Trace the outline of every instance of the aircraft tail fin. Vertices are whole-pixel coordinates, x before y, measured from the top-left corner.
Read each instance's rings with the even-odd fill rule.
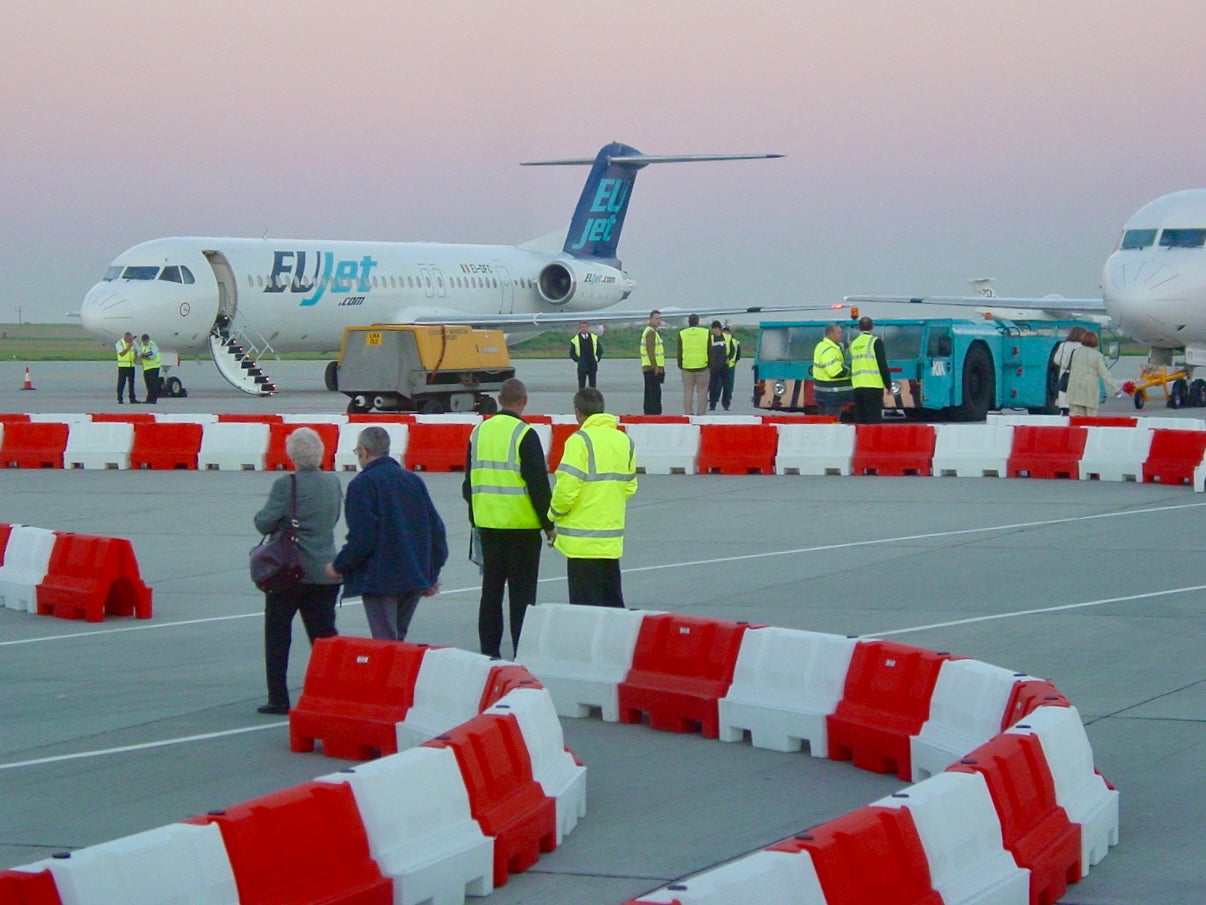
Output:
[[[645,155],[623,143],[612,143],[603,147],[593,159],[582,158],[523,162],[523,166],[591,165],[592,169],[588,176],[571,220],[563,251],[572,257],[596,260],[618,267],[617,248],[637,171],[651,163],[674,163],[723,160],[778,158],[780,154],[692,155]]]

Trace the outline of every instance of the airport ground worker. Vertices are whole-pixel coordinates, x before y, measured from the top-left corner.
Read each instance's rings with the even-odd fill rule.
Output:
[[[285,442],[286,452],[296,471],[276,479],[264,506],[254,517],[255,528],[263,534],[273,534],[286,528],[295,517],[298,552],[304,572],[300,582],[289,588],[266,594],[264,628],[265,666],[268,700],[256,710],[261,714],[284,715],[290,711],[290,697],[287,685],[287,670],[292,637],[293,616],[300,612],[309,641],[337,635],[335,612],[339,589],[339,581],[326,574],[324,566],[335,556],[334,529],[340,514],[343,493],[339,479],[334,473],[320,470],[325,448],[317,432],[305,426],[291,432]]]
[[[158,345],[145,333],[142,334],[137,357],[142,365],[145,390],[146,394],[144,398],[146,404],[156,404],[159,397],[161,382],[160,378],[161,358]]]
[[[684,412],[688,415],[705,415],[709,380],[709,362],[708,351],[710,335],[709,330],[700,326],[698,314],[691,314],[688,319],[688,326],[679,331],[678,338],[677,363],[682,375]]]
[[[874,323],[870,317],[864,316],[858,321],[860,335],[853,340],[850,347],[850,360],[851,382],[853,389],[854,423],[874,424],[882,421],[883,398],[884,390],[893,385],[883,344],[879,337],[873,335]]]
[[[728,368],[722,393],[721,400],[724,410],[729,410],[735,386],[735,372],[737,364],[741,359],[741,342],[737,337],[732,335],[730,327],[726,325],[721,329],[726,341]]]
[[[578,390],[588,386],[596,387],[598,365],[604,352],[598,336],[592,333],[587,322],[583,321],[579,325],[578,331],[570,342],[570,358],[577,364]]]
[[[820,414],[838,417],[851,396],[851,378],[842,347],[843,328],[837,323],[826,326],[822,339],[814,346],[812,369],[814,395]]]
[[[650,312],[649,321],[642,334],[640,348],[640,357],[644,383],[643,412],[647,415],[662,415],[661,388],[665,378],[665,359],[664,346],[659,331],[662,321],[662,314],[656,309]]]
[[[346,543],[326,569],[327,577],[344,581],[344,597],[361,596],[372,638],[403,641],[420,598],[439,593],[439,575],[448,555],[445,527],[422,480],[389,455],[390,439],[386,430],[373,424],[360,432],[355,450],[361,470],[347,486],[345,499]]]
[[[553,524],[548,515],[551,493],[546,460],[539,435],[521,418],[527,403],[527,389],[521,380],[510,378],[501,384],[498,395],[499,412],[475,426],[470,436],[462,493],[469,505],[470,522],[479,532],[482,556],[482,583],[478,621],[480,649],[484,655],[500,659],[503,630],[502,601],[505,587],[509,600],[510,629],[513,651],[517,650],[527,606],[535,604],[543,534],[551,545],[554,537]]]
[[[637,491],[635,449],[631,439],[619,429],[616,416],[605,413],[604,396],[596,389],[586,388],[574,396],[574,410],[580,428],[566,440],[548,514],[555,526],[554,546],[567,557],[568,600],[571,604],[624,607],[619,562],[622,555],[627,500]]]
[[[710,325],[708,345],[708,363],[709,371],[708,394],[708,411],[714,411],[723,394],[725,383],[729,373],[728,357],[729,345],[722,331],[722,326],[720,320],[714,320]],[[730,403],[726,401],[723,406],[726,411]]]
[[[140,401],[136,397],[134,375],[137,352],[133,335],[127,331],[115,344],[118,375],[116,387],[117,403],[124,404],[124,390],[128,386],[129,399],[132,404],[136,404]]]

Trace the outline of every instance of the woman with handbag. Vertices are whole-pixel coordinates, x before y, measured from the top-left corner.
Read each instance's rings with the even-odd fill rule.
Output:
[[[311,645],[315,639],[337,635],[334,616],[340,583],[325,575],[325,565],[335,557],[334,529],[340,515],[342,502],[341,483],[335,474],[319,470],[325,450],[321,438],[312,428],[300,427],[286,438],[286,452],[296,471],[275,481],[265,505],[254,517],[255,528],[263,534],[295,533],[303,572],[298,582],[266,593],[264,633],[268,703],[257,708],[258,713],[283,715],[289,713],[290,701],[286,678],[294,614],[300,612]]]
[[[1098,349],[1099,341],[1097,334],[1091,330],[1085,330],[1082,335],[1079,346],[1075,347],[1069,357],[1068,380],[1066,395],[1070,416],[1096,416],[1100,400],[1100,385],[1103,381],[1116,396],[1121,396],[1122,392],[1110,374]]]
[[[1084,328],[1074,325],[1068,332],[1066,339],[1057,345],[1053,354],[1052,363],[1058,374],[1056,387],[1057,391],[1055,404],[1060,414],[1068,415],[1068,407],[1066,398],[1070,364],[1073,351],[1081,346],[1080,341],[1085,332]]]

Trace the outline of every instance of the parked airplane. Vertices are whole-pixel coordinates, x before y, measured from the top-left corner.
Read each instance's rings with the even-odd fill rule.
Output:
[[[645,155],[622,143],[604,145],[595,158],[531,162],[523,165],[592,165],[562,245],[550,245],[551,236],[514,246],[273,239],[172,237],[147,241],[120,254],[82,300],[81,319],[87,333],[113,341],[127,331],[150,334],[167,354],[191,354],[209,350],[220,372],[234,387],[254,395],[269,395],[277,389],[254,362],[266,353],[337,350],[345,327],[378,323],[437,323],[503,327],[516,338],[535,334],[548,325],[579,322],[585,312],[597,312],[628,298],[635,287],[616,254],[637,171],[652,163],[776,158],[778,154],[692,155]],[[641,312],[614,312],[591,315],[591,321],[640,320]],[[700,314],[756,313],[761,307],[699,309]],[[178,377],[167,377],[164,392],[175,396],[185,392]],[[333,362],[328,367],[328,387],[334,383]],[[663,308],[664,314],[689,313]]]
[[[1073,316],[1109,317],[1118,330],[1151,347],[1144,382],[1148,386],[1167,386],[1170,406],[1186,404],[1206,406],[1206,380],[1194,377],[1195,367],[1206,366],[1206,189],[1191,189],[1160,196],[1138,210],[1124,225],[1117,245],[1104,264],[1101,279],[1101,299],[1068,299],[1053,295],[1043,299],[995,297],[990,287],[977,285],[977,296],[965,297],[846,296],[846,302],[910,302],[970,306],[1005,317],[1037,313],[1058,318]],[[1183,361],[1173,362],[1176,354],[1183,353]],[[1142,405],[1142,397],[1136,396],[1137,406]]]

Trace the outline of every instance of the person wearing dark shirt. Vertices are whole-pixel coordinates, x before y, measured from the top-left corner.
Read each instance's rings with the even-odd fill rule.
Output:
[[[584,321],[579,324],[578,332],[570,341],[570,356],[577,366],[578,388],[581,389],[588,385],[592,388],[596,386],[598,365],[603,355],[603,348],[598,336],[590,332],[588,323]]]

